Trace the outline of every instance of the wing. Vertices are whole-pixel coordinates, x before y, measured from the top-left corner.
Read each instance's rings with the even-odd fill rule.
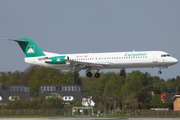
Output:
[[[69,67],[78,72],[83,69],[91,69],[93,67],[101,67],[110,65],[110,63],[99,63],[85,62],[77,61],[66,59],[62,59],[60,60],[67,62],[65,63],[69,65]]]

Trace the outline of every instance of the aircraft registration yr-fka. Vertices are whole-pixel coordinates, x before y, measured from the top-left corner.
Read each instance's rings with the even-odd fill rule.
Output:
[[[65,70],[73,70],[78,72],[81,70],[87,70],[87,74],[86,72],[87,77],[91,77],[92,75],[91,69],[92,70],[97,70],[97,71],[94,75],[95,78],[99,78],[100,76],[101,75],[97,72],[101,69],[110,69],[131,68],[152,68],[156,67],[160,69],[159,70],[158,73],[161,74],[162,73],[161,69],[175,64],[179,62],[176,58],[172,57],[167,53],[162,51],[142,51],[122,52],[118,52],[98,53],[91,53],[71,54],[59,54],[42,51],[38,46],[32,39],[28,38],[22,38],[18,39],[8,39],[6,40],[11,40],[17,42],[25,54],[26,55],[25,60],[26,63],[28,63],[42,66],[60,69]]]

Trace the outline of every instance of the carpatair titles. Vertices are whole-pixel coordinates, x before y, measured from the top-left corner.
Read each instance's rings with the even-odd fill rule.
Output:
[[[129,57],[144,56],[148,55],[146,54],[148,53],[125,53],[124,56]]]

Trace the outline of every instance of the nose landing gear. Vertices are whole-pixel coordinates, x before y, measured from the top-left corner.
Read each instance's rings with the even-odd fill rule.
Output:
[[[160,70],[157,72],[160,74],[162,74],[162,71]]]
[[[158,73],[161,74],[162,74],[162,73],[161,69],[165,69],[169,67],[165,66],[163,67],[159,67],[159,69]]]

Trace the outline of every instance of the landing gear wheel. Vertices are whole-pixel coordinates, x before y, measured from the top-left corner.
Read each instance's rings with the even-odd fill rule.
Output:
[[[158,71],[159,74],[162,74],[162,71]]]
[[[92,77],[92,73],[91,72],[87,72],[86,75],[88,77]]]
[[[99,78],[100,76],[100,74],[99,73],[95,73],[94,76],[95,78]]]

